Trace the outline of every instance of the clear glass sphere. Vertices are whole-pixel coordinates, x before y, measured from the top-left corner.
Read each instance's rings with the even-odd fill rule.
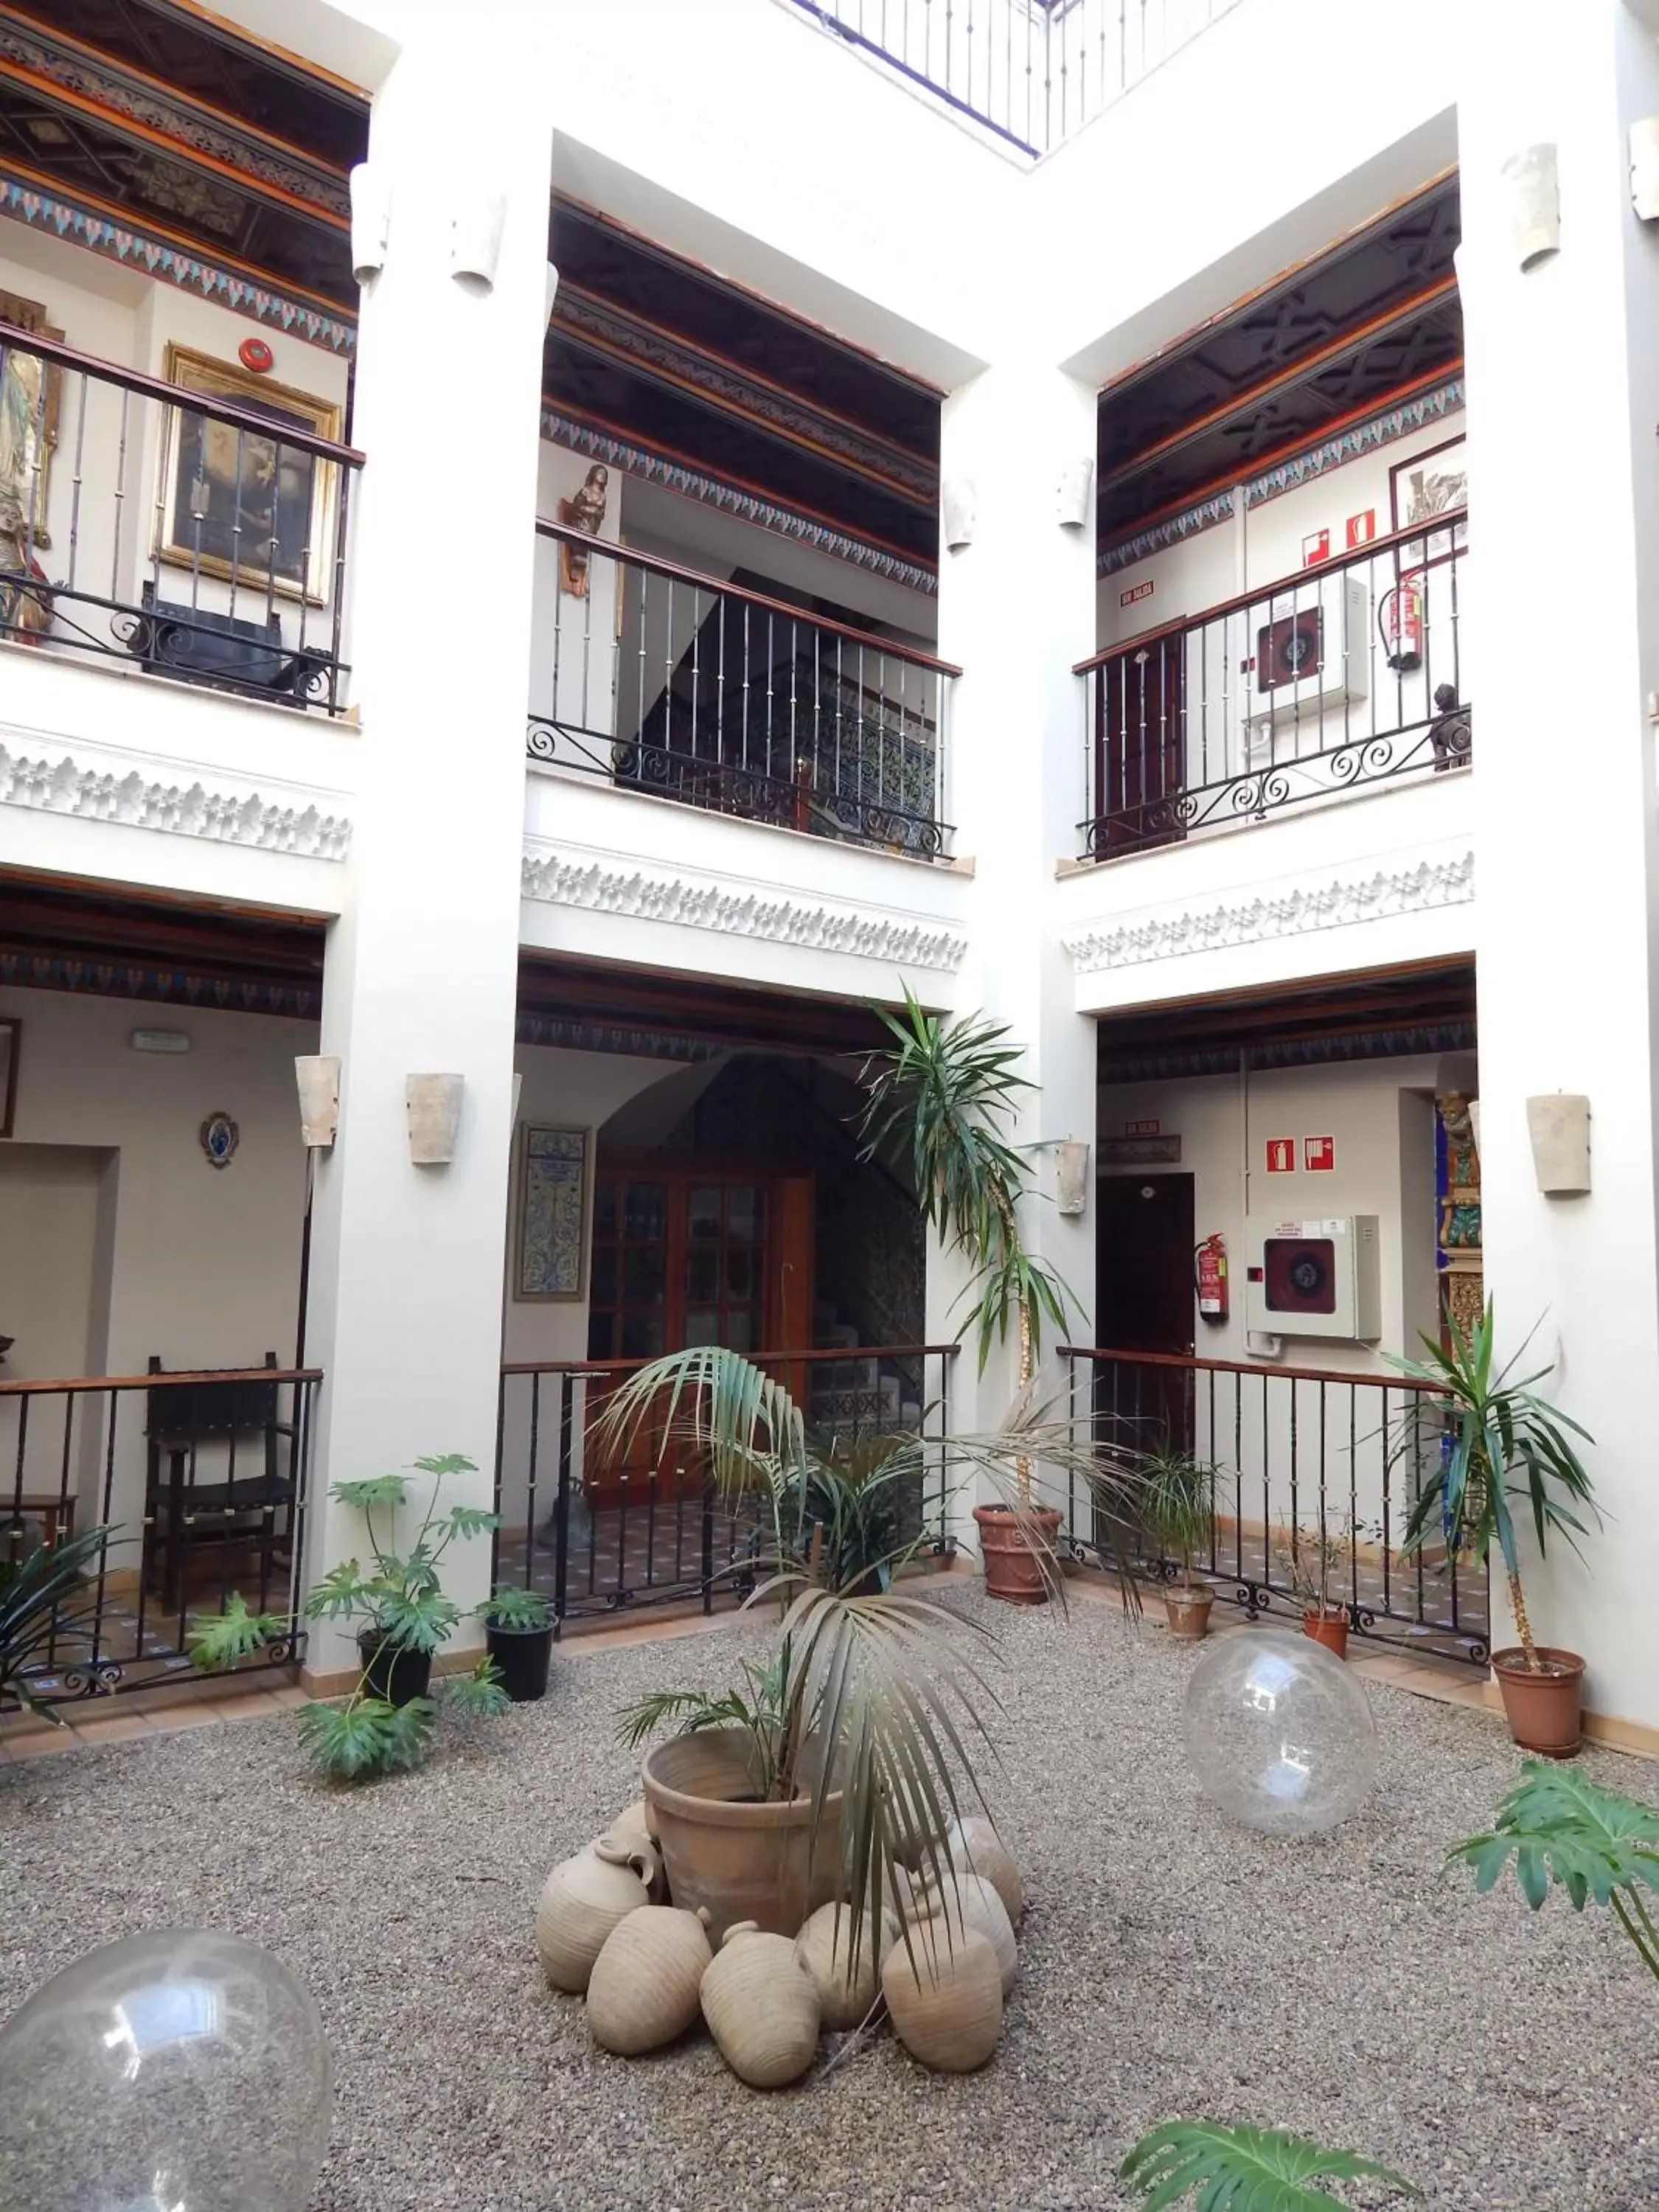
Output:
[[[333,2087],[328,2045],[315,2001],[278,1958],[236,1937],[196,1929],[135,1936],[95,1949],[46,1983],[0,2028],[0,2197],[33,2212],[302,2212],[310,2202],[328,2143]]]
[[[1343,1662],[1307,1636],[1261,1632],[1227,1632],[1212,1640],[1189,1676],[1184,1706],[1184,1727],[1188,1752],[1201,1788],[1229,1819],[1272,1836],[1304,1837],[1331,1829],[1358,1809],[1374,1786],[1379,1759],[1375,1723],[1364,1685]]]

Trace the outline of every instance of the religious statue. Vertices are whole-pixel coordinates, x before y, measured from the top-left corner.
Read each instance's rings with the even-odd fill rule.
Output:
[[[573,498],[558,501],[558,519],[563,525],[592,537],[598,537],[605,520],[608,495],[608,468],[596,463],[588,471],[582,485]],[[589,589],[589,556],[586,550],[562,540],[560,548],[562,587],[569,596],[586,599]]]

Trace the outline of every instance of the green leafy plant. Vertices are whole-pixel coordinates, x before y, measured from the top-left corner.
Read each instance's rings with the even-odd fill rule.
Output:
[[[1334,1524],[1323,1521],[1312,1528],[1281,1522],[1273,1545],[1274,1571],[1283,1583],[1290,1589],[1306,1612],[1346,1617],[1346,1607],[1341,1597],[1330,1595],[1346,1577],[1353,1547],[1355,1524],[1350,1516]]]
[[[1144,2136],[1127,2154],[1120,2168],[1122,2179],[1144,2194],[1141,2212],[1160,2212],[1196,2193],[1198,2212],[1341,2212],[1345,2201],[1311,2184],[1319,2180],[1374,2179],[1410,2195],[1420,2194],[1401,2174],[1348,2150],[1333,2150],[1287,2132],[1205,2121],[1177,2121],[1165,2124]]]
[[[1448,1853],[1448,1864],[1465,1863],[1474,1870],[1479,1893],[1490,1892],[1512,1859],[1521,1892],[1532,1911],[1540,1911],[1553,1887],[1561,1889],[1577,1912],[1590,1902],[1612,1909],[1645,1967],[1659,1980],[1659,1931],[1647,1896],[1659,1894],[1659,1811],[1549,1762],[1530,1758],[1522,1764],[1522,1780],[1502,1802],[1492,1831],[1465,1839]]]
[[[1214,1489],[1217,1468],[1166,1439],[1135,1456],[1133,1462],[1139,1474],[1144,1527],[1158,1547],[1162,1557],[1179,1562],[1183,1586],[1192,1587],[1194,1564],[1211,1546],[1214,1526]]]
[[[1423,1336],[1427,1358],[1412,1361],[1389,1354],[1391,1364],[1414,1381],[1432,1384],[1448,1407],[1447,1449],[1424,1468],[1414,1423],[1390,1445],[1391,1460],[1409,1460],[1420,1488],[1405,1532],[1404,1549],[1417,1552],[1439,1534],[1454,1556],[1467,1552],[1484,1564],[1495,1540],[1503,1558],[1516,1624],[1528,1668],[1542,1672],[1522,1583],[1516,1528],[1510,1501],[1518,1498],[1530,1515],[1540,1558],[1553,1531],[1571,1543],[1587,1529],[1575,1506],[1601,1522],[1592,1498],[1592,1484],[1571,1440],[1595,1441],[1581,1425],[1538,1396],[1532,1387],[1554,1370],[1550,1364],[1516,1376],[1531,1336],[1506,1365],[1494,1370],[1494,1307],[1489,1299],[1481,1321],[1470,1336],[1451,1322],[1449,1348]]]
[[[660,1728],[672,1723],[684,1734],[715,1727],[740,1729],[748,1740],[748,1764],[757,1797],[764,1802],[793,1794],[784,1778],[787,1744],[789,1653],[786,1647],[761,1665],[742,1662],[743,1687],[729,1686],[723,1691],[659,1690],[647,1694],[619,1715],[617,1740],[630,1749],[638,1749]]]
[[[268,1612],[254,1613],[239,1592],[231,1594],[217,1614],[197,1617],[185,1639],[192,1662],[204,1672],[214,1672],[234,1667],[244,1659],[263,1656],[271,1645],[287,1642],[292,1632],[292,1623],[284,1616]]]
[[[52,1548],[43,1546],[15,1560],[0,1562],[0,1694],[15,1698],[27,1711],[59,1726],[64,1720],[53,1704],[35,1695],[32,1679],[79,1646],[89,1646],[95,1607],[87,1601],[89,1576],[116,1534],[107,1524],[64,1540]]]
[[[539,1631],[552,1626],[554,1615],[551,1602],[538,1591],[518,1586],[506,1586],[495,1592],[478,1609],[480,1618],[488,1625],[506,1630]]]
[[[463,1617],[460,1608],[442,1590],[438,1568],[453,1542],[490,1532],[499,1526],[499,1516],[481,1509],[460,1505],[439,1512],[442,1481],[454,1475],[477,1473],[477,1464],[459,1454],[418,1458],[414,1469],[432,1478],[431,1493],[413,1543],[405,1553],[392,1549],[397,1515],[410,1504],[413,1478],[398,1474],[338,1482],[331,1486],[331,1498],[362,1513],[374,1565],[366,1570],[355,1557],[335,1566],[308,1595],[304,1610],[309,1618],[362,1618],[370,1634],[400,1650],[434,1653],[453,1632]]]
[[[981,1373],[994,1343],[1006,1341],[1012,1324],[1017,1331],[1019,1386],[1030,1382],[1046,1321],[1062,1332],[1072,1297],[1057,1274],[1026,1249],[1018,1219],[1030,1176],[1027,1158],[1006,1135],[1031,1083],[1017,1071],[1021,1049],[1006,1042],[1008,1028],[981,1018],[946,1022],[927,1012],[907,987],[902,1017],[876,1008],[895,1042],[870,1058],[860,1078],[866,1098],[859,1128],[866,1160],[894,1143],[908,1151],[915,1189],[927,1221],[948,1246],[963,1254],[974,1271],[967,1292],[973,1299],[963,1327],[975,1330]],[[1030,1498],[1030,1461],[1018,1468],[1019,1496]]]

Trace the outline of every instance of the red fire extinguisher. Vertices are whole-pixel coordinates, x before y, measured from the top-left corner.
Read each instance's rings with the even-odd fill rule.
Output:
[[[1412,672],[1422,665],[1425,623],[1424,594],[1415,575],[1403,576],[1398,586],[1385,594],[1379,608],[1379,623],[1389,667],[1398,673]]]
[[[1224,1239],[1218,1232],[1210,1236],[1195,1248],[1195,1285],[1198,1312],[1207,1321],[1224,1323],[1228,1317],[1228,1271]]]

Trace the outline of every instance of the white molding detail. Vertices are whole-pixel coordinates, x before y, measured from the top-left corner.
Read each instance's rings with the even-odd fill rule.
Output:
[[[1458,856],[1312,888],[1293,890],[1279,896],[1178,913],[1154,920],[1073,933],[1061,939],[1079,973],[1087,974],[1348,926],[1422,910],[1469,902],[1474,899],[1474,854],[1470,851]]]
[[[333,861],[343,860],[352,836],[349,818],[320,811],[315,805],[286,806],[266,800],[256,791],[207,790],[199,781],[185,786],[147,780],[134,769],[124,775],[83,766],[68,753],[54,759],[23,757],[0,745],[0,803],[110,823]]]
[[[686,878],[593,863],[581,864],[526,847],[522,861],[522,895],[533,901],[678,925],[878,961],[888,964],[950,970],[958,967],[966,951],[966,938],[957,931],[898,917],[771,896],[710,878],[699,883]]]

